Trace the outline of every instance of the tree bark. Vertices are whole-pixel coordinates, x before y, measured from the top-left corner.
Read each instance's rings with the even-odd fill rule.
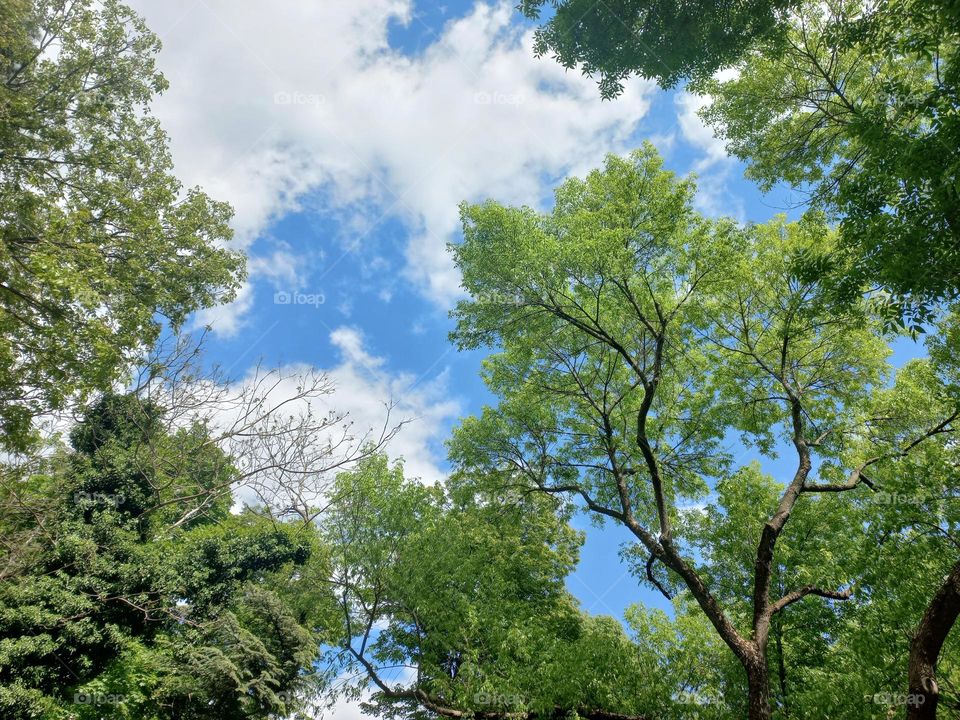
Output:
[[[783,646],[783,634],[782,621],[779,621],[774,624],[774,634],[776,643],[777,651],[779,690],[783,712],[783,716],[786,718],[790,716],[787,699],[787,691],[786,668]]]
[[[935,672],[938,658],[945,640],[960,613],[960,561],[958,561],[927,607],[911,643],[908,670],[908,689],[907,720],[932,720],[936,718],[939,693]]]
[[[745,664],[748,682],[748,720],[770,720],[771,716],[769,674],[766,653],[758,650],[755,657],[750,662]]]

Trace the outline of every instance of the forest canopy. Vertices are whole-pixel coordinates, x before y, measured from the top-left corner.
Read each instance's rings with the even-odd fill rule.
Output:
[[[0,0],[0,716],[14,720],[308,718],[335,715],[354,705],[385,720],[793,720],[960,717],[960,343],[960,147],[956,58],[960,13],[948,0],[705,3],[670,0],[530,0],[516,9],[536,23],[532,52],[597,81],[596,102],[616,103],[633,75],[701,97],[700,117],[762,191],[790,187],[803,202],[759,223],[704,211],[696,176],[675,173],[666,149],[646,140],[558,181],[551,199],[534,206],[495,197],[466,199],[459,207],[460,231],[446,249],[462,291],[450,312],[448,350],[477,359],[484,397],[448,428],[442,479],[421,478],[397,449],[400,434],[423,418],[399,416],[394,396],[359,420],[335,406],[372,376],[380,389],[410,393],[424,378],[390,373],[353,327],[329,333],[344,357],[332,372],[298,362],[230,374],[270,329],[241,350],[225,341],[228,370],[207,355],[210,334],[198,328],[197,313],[231,302],[254,303],[243,248],[231,242],[234,207],[182,182],[153,102],[169,85],[158,67],[159,40],[141,16],[118,0]],[[591,532],[624,536],[617,563],[637,594],[621,617],[592,612],[571,587]],[[270,268],[261,256],[249,266],[272,282],[296,274],[296,261]],[[316,314],[296,339],[313,347],[322,321]],[[371,276],[387,262],[357,242]],[[389,317],[390,324],[415,327],[415,317]],[[281,288],[273,305],[295,304]]]

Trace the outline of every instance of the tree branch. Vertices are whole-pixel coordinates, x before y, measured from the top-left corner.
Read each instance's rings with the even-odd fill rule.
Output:
[[[853,586],[842,591],[834,591],[823,589],[813,585],[807,585],[788,593],[775,602],[770,607],[770,615],[776,614],[791,604],[809,595],[813,595],[829,599],[838,600],[847,600],[853,595]]]

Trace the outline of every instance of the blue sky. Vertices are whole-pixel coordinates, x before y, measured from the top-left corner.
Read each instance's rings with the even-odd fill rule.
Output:
[[[415,419],[391,445],[391,454],[405,457],[411,473],[435,481],[446,470],[443,443],[455,421],[490,401],[478,377],[481,352],[459,353],[448,343],[448,311],[458,294],[458,280],[443,247],[458,238],[457,203],[487,198],[548,208],[553,188],[562,178],[598,166],[607,152],[625,153],[645,140],[654,141],[672,171],[700,175],[700,210],[758,222],[790,208],[793,198],[785,189],[762,196],[694,114],[700,101],[681,91],[664,92],[645,82],[630,82],[622,99],[602,103],[592,82],[531,56],[528,24],[506,3],[449,2],[444,5],[403,0],[261,3],[245,0],[136,0],[132,3],[165,44],[158,63],[172,85],[154,107],[169,134],[179,177],[234,205],[236,242],[250,257],[251,278],[235,303],[197,318],[213,327],[207,354],[240,378],[259,360],[267,366],[310,366],[329,371],[339,389],[331,402],[361,423],[376,424],[383,402],[393,399],[402,415]],[[589,611],[620,616],[627,605],[640,600],[663,608],[664,601],[628,576],[616,553],[627,533],[613,527],[599,530],[582,521],[589,534],[581,565],[568,584]],[[898,360],[916,352],[907,344],[899,345]],[[788,464],[775,463],[773,474],[789,472]]]

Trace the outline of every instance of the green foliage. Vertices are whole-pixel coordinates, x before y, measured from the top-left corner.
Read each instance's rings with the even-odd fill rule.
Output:
[[[766,190],[783,181],[809,194],[813,204],[840,224],[840,243],[835,247],[812,247],[797,260],[809,278],[832,275],[835,295],[844,302],[859,296],[865,288],[886,290],[886,322],[920,331],[935,318],[938,303],[955,298],[960,290],[960,124],[956,54],[960,36],[956,2],[915,0],[800,2],[761,1],[735,4],[638,0],[594,3],[590,0],[530,0],[519,4],[525,15],[536,18],[546,4],[556,12],[536,31],[535,50],[538,55],[553,54],[564,67],[598,77],[602,97],[613,98],[623,90],[623,80],[633,74],[655,79],[666,88],[688,78],[693,89],[714,99],[702,114],[731,152],[749,164],[747,174]]]
[[[129,9],[118,2],[43,0],[30,3],[5,0],[0,30],[0,332],[0,427],[6,447],[22,450],[29,441],[31,421],[36,414],[59,408],[74,394],[107,389],[141,350],[155,342],[164,321],[177,326],[193,311],[230,298],[242,275],[242,257],[221,247],[229,237],[230,208],[195,189],[184,192],[172,172],[166,136],[149,112],[149,100],[167,86],[153,62],[160,42]]]
[[[337,478],[315,523],[279,523],[266,508],[230,512],[237,471],[200,423],[181,427],[140,397],[105,392],[70,432],[70,443],[29,468],[4,467],[0,491],[0,713],[3,717],[183,719],[304,717],[319,692],[359,699],[382,717],[558,718],[636,716],[721,720],[745,717],[758,666],[769,671],[773,715],[782,718],[872,718],[901,711],[884,698],[903,691],[911,632],[957,554],[960,529],[955,423],[960,405],[960,320],[944,306],[956,298],[960,263],[956,3],[913,0],[715,3],[636,0],[527,0],[520,9],[533,18],[548,4],[556,11],[536,33],[535,50],[598,78],[602,97],[613,98],[633,73],[712,95],[704,115],[765,190],[783,181],[812,192],[813,212],[746,228],[693,211],[694,181],[670,174],[651,145],[560,185],[550,213],[489,203],[461,206],[465,240],[451,249],[470,297],[456,306],[453,339],[462,349],[495,348],[482,373],[498,403],[461,422],[449,445],[456,472],[442,488],[407,481],[401,467],[374,453]],[[110,387],[163,328],[231,296],[243,274],[241,257],[225,250],[231,209],[174,179],[166,137],[148,108],[167,84],[153,63],[160,42],[117,0],[5,0],[0,20],[0,425],[5,449],[29,448],[33,416]],[[638,540],[621,553],[638,580],[673,597],[673,615],[636,605],[621,622],[584,613],[565,586],[584,538],[569,522],[581,508],[625,524]],[[884,330],[935,323],[928,355],[891,372]],[[944,709],[960,707],[960,637],[952,633],[938,669]],[[766,473],[763,460],[797,450],[796,479]],[[758,622],[758,610],[803,588],[817,590],[798,595]],[[737,438],[753,457],[744,463],[728,451]],[[761,551],[778,517],[784,520],[765,557]]]
[[[633,712],[657,705],[644,672],[653,662],[640,657],[620,623],[610,618],[592,618],[583,614],[562,583],[576,562],[582,536],[567,525],[568,511],[542,495],[506,496],[487,477],[454,477],[449,492],[403,480],[402,468],[377,455],[337,479],[336,501],[321,522],[332,551],[335,584],[343,611],[342,639],[331,655],[345,668],[375,675],[379,682],[370,708],[382,716],[411,715],[423,698],[456,711],[549,713],[582,709]],[[390,671],[399,666],[416,670],[409,679]]]
[[[674,598],[672,617],[665,612],[635,604],[627,609],[626,620],[639,653],[654,662],[645,675],[647,683],[656,687],[662,714],[680,720],[723,720],[745,716],[746,679],[734,656],[718,637],[706,618],[687,595]]]
[[[598,77],[602,98],[609,99],[622,93],[624,80],[632,75],[655,79],[665,88],[687,78],[708,77],[714,72],[736,61],[743,53],[759,44],[773,46],[779,38],[785,13],[797,4],[791,0],[753,0],[735,3],[665,0],[611,0],[605,3],[586,0],[523,0],[518,7],[529,17],[537,18],[545,5],[554,10],[548,21],[536,31],[534,47],[537,55],[553,54],[564,67],[571,69],[581,66],[584,74]]]
[[[72,501],[88,520],[103,508],[108,507],[124,525],[136,525],[145,538],[149,527],[160,528],[177,520],[191,500],[210,494],[211,502],[201,505],[206,519],[224,518],[229,512],[229,499],[216,491],[229,484],[236,474],[228,459],[209,443],[204,428],[197,426],[166,432],[161,421],[161,410],[156,406],[133,395],[106,394],[91,406],[69,435],[74,452],[69,459],[73,496]]]
[[[230,515],[230,496],[214,493],[202,512],[190,512],[193,497],[206,494],[232,472],[228,461],[198,428],[167,434],[156,408],[131,396],[107,396],[94,405],[72,432],[73,449],[50,458],[44,474],[30,479],[49,500],[42,522],[42,539],[18,564],[19,571],[0,580],[0,708],[4,717],[97,718],[165,718],[278,717],[299,709],[314,690],[313,663],[330,617],[330,604],[316,578],[326,574],[326,556],[312,527],[276,523],[254,510]],[[25,520],[3,514],[0,530]]]
[[[626,159],[610,157],[604,169],[562,184],[552,213],[488,203],[463,207],[464,242],[452,249],[471,298],[457,305],[454,340],[465,348],[494,347],[482,372],[498,403],[461,422],[450,444],[451,458],[467,477],[483,476],[506,492],[570,498],[582,507],[626,525],[640,541],[623,554],[640,581],[679,595],[676,626],[638,609],[630,620],[639,630],[636,641],[674,682],[659,686],[659,697],[722,699],[676,710],[692,717],[743,717],[745,677],[728,644],[706,636],[727,618],[741,638],[756,638],[760,540],[783,506],[787,517],[769,562],[770,604],[801,588],[853,589],[853,598],[841,602],[800,595],[772,614],[766,663],[771,667],[773,707],[792,716],[871,717],[879,709],[863,697],[905,688],[907,630],[917,623],[954,553],[946,552],[956,533],[956,410],[955,317],[944,319],[944,332],[931,339],[932,360],[910,363],[892,380],[882,318],[866,300],[835,304],[831,283],[797,273],[797,258],[842,242],[816,213],[790,224],[781,218],[747,229],[697,216],[691,208],[692,184],[665,172],[649,146]],[[739,467],[725,448],[737,435],[749,451],[797,458],[797,495],[784,507],[788,478],[770,478],[755,460]],[[851,693],[838,690],[834,662],[852,674],[870,642],[878,653]],[[689,569],[652,562],[668,528]],[[907,516],[874,499],[923,492],[925,502]],[[705,647],[703,657],[670,650],[687,632]],[[902,634],[871,635],[895,617]],[[922,522],[932,523],[938,541],[920,541]],[[912,571],[915,585],[909,593],[886,581],[905,582]],[[699,669],[710,661],[725,669],[717,675]],[[813,685],[831,701],[816,703]]]
[[[792,15],[785,45],[775,53],[761,49],[747,54],[737,65],[735,79],[701,81],[696,88],[714,99],[702,114],[735,155],[748,163],[747,174],[767,190],[781,180],[810,192],[812,202],[839,220],[840,242],[836,249],[813,247],[804,261],[808,274],[833,273],[840,298],[858,297],[864,287],[885,289],[896,298],[890,322],[897,323],[903,310],[916,328],[934,319],[937,302],[955,297],[960,287],[960,154],[960,125],[956,53],[960,38],[955,9],[948,3],[892,0],[870,4],[855,0],[832,0],[826,3],[805,3]]]
[[[619,506],[614,473],[633,474],[647,462],[634,441],[638,414],[652,395],[648,432],[672,498],[700,499],[708,490],[707,479],[723,477],[728,462],[721,445],[729,431],[740,430],[745,441],[767,452],[794,432],[775,379],[763,368],[784,368],[790,382],[803,392],[807,411],[823,427],[844,420],[883,375],[886,349],[861,307],[832,318],[819,284],[795,279],[790,258],[816,243],[830,242],[830,231],[811,217],[801,224],[772,223],[741,231],[727,221],[708,221],[691,210],[692,185],[662,170],[657,155],[649,146],[626,160],[613,157],[585,180],[569,180],[558,190],[556,209],[548,216],[489,203],[464,208],[465,240],[452,250],[473,300],[461,302],[453,313],[459,322],[453,337],[462,347],[497,346],[502,349],[484,363],[484,378],[501,403],[462,423],[451,445],[452,458],[465,466],[494,469],[538,486],[575,484],[602,506]],[[630,482],[631,507],[641,525],[657,525],[649,483]],[[661,362],[655,396],[639,379]],[[655,339],[652,323],[669,320],[669,334],[662,342]]]
[[[467,418],[455,435],[451,451],[454,461],[494,469],[509,468],[536,481],[549,474],[558,486],[575,479],[601,504],[616,502],[617,492],[603,463],[610,453],[626,471],[645,463],[633,441],[637,414],[646,396],[624,356],[651,363],[657,344],[636,314],[672,316],[678,329],[670,347],[685,350],[674,354],[660,387],[653,411],[675,423],[657,422],[649,428],[654,444],[669,443],[673,436],[689,436],[692,442],[664,461],[674,492],[696,498],[707,490],[702,478],[715,473],[723,459],[715,451],[722,431],[710,402],[713,391],[704,385],[708,366],[698,332],[706,317],[704,304],[687,302],[691,290],[699,289],[708,270],[714,278],[742,235],[730,221],[708,222],[691,211],[693,184],[668,173],[649,144],[628,159],[609,157],[604,171],[593,171],[586,180],[570,179],[558,189],[556,208],[545,217],[526,209],[505,208],[494,203],[463,208],[465,240],[453,249],[466,288],[476,300],[460,302],[453,314],[459,322],[453,338],[461,347],[500,346],[503,350],[485,361],[483,373],[489,388],[502,399],[498,408],[486,408],[479,418]],[[637,482],[633,506],[644,523],[653,522],[649,487]]]

